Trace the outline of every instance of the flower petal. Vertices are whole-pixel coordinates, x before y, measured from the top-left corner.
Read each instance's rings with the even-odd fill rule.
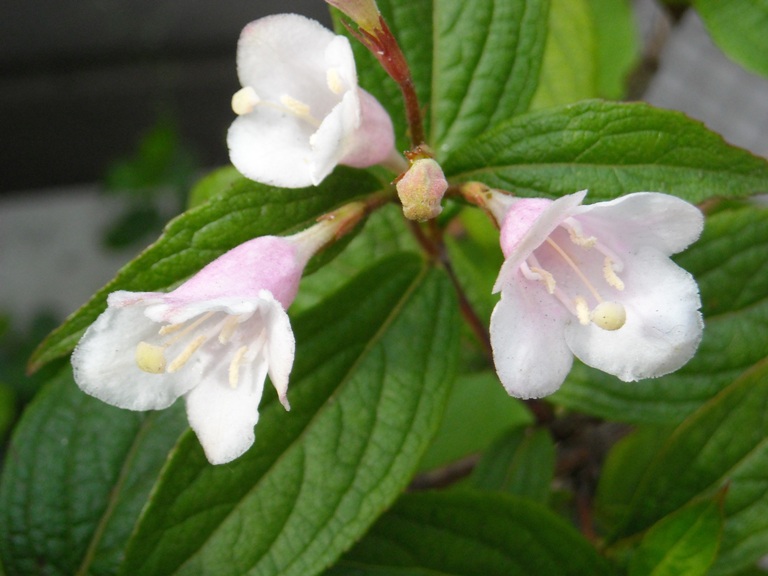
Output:
[[[145,304],[139,303],[122,307],[110,306],[88,329],[75,349],[72,358],[75,381],[83,391],[111,405],[132,410],[164,409],[195,385],[195,380],[180,378],[178,374],[154,374],[141,370],[136,361],[136,348],[139,343],[157,336],[159,325],[145,316]]]
[[[622,276],[627,287],[621,300],[626,310],[626,324],[616,331],[605,331],[593,325],[583,326],[575,322],[566,327],[565,337],[573,353],[585,363],[627,381],[661,376],[676,370],[686,363],[694,354],[701,339],[703,326],[699,309],[701,304],[697,286],[692,276],[654,248],[641,248],[637,254],[627,258]]]
[[[265,348],[270,379],[278,394],[280,401],[288,411],[290,407],[287,397],[288,382],[295,355],[295,341],[288,315],[277,301],[276,302],[266,291],[262,296],[263,303],[261,307],[261,311],[267,325],[267,337]]]
[[[574,216],[583,226],[585,231],[599,237],[601,242],[614,248],[641,246],[654,247],[666,255],[670,255],[681,251],[697,239],[702,233],[704,218],[700,210],[693,205],[677,197],[665,194],[652,192],[640,192],[620,197],[612,201],[579,207],[574,210]]]
[[[229,462],[243,454],[254,443],[254,428],[259,418],[258,408],[261,400],[267,368],[266,360],[258,353],[256,361],[244,362],[242,366],[243,374],[236,387],[232,388],[227,380],[220,378],[208,378],[186,395],[186,404],[187,416],[191,427],[195,431],[209,461],[213,464],[221,464]]]
[[[387,112],[374,96],[362,89],[358,88],[358,94],[360,106],[360,119],[358,128],[353,132],[345,147],[345,152],[339,163],[349,166],[363,168],[382,163],[388,158],[395,146],[394,131],[391,119]]]
[[[550,236],[553,230],[559,226],[583,200],[587,192],[586,190],[564,196],[554,201],[532,222],[527,218],[522,219],[528,228],[522,235],[516,229],[515,204],[512,205],[502,223],[501,238],[502,249],[505,255],[505,259],[493,289],[493,294],[500,290],[505,278],[514,274],[525,259]]]
[[[508,393],[518,398],[538,398],[552,393],[560,387],[572,365],[573,356],[564,339],[563,328],[569,316],[565,308],[540,285],[526,282],[518,271],[515,276],[502,287],[500,300],[494,309],[490,325],[490,334],[495,366],[500,379]]]

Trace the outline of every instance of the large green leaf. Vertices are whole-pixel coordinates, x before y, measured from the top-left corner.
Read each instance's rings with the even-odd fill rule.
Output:
[[[293,322],[298,346],[289,396],[293,410],[285,414],[273,393],[264,396],[254,447],[244,456],[227,466],[213,467],[206,462],[195,438],[189,434],[180,444],[162,476],[129,547],[123,574],[308,575],[320,572],[356,541],[406,486],[439,423],[455,370],[459,326],[458,309],[449,280],[413,256],[401,255],[376,263],[329,299],[302,314]]]
[[[585,576],[611,575],[610,569],[585,539],[568,524],[541,505],[505,494],[489,492],[452,492],[406,494],[376,523],[367,536],[350,551],[335,568],[328,572],[328,576],[343,576],[385,574],[428,574],[434,576]]]
[[[695,6],[699,12],[707,28],[715,41],[729,56],[749,70],[768,76],[768,33],[768,0],[693,0]]]
[[[638,548],[632,557],[629,567],[629,576],[704,576],[714,562],[719,547],[723,521],[721,505],[721,498],[719,496],[698,502],[693,502],[659,521],[646,533]]]
[[[408,0],[382,0],[377,3],[408,60],[422,109],[426,111],[425,127],[428,143],[433,146],[439,156],[485,130],[490,125],[527,110],[536,87],[546,39],[548,0],[478,0],[471,2],[456,0],[435,0],[431,2],[415,2]],[[360,84],[378,98],[393,117],[400,148],[408,148],[402,100],[398,88],[368,51],[353,39]],[[345,31],[337,17],[337,31]]]
[[[725,523],[719,556],[711,574],[729,574],[752,563],[768,549],[768,359],[756,366],[683,422],[659,449],[646,468],[629,503],[629,511],[615,536],[628,536],[644,530],[663,517],[683,507],[697,498],[714,496],[718,491],[727,490],[724,505]]]
[[[88,396],[77,388],[68,366],[46,385],[26,411],[11,441],[0,487],[0,551],[4,565],[10,574],[40,574],[70,576],[75,574],[114,575],[123,557],[125,545],[153,484],[170,450],[186,426],[181,404],[162,412],[141,413],[117,409]]]
[[[116,290],[152,291],[165,289],[189,276],[226,251],[254,237],[272,234],[283,234],[299,230],[309,225],[320,215],[355,197],[375,190],[379,185],[376,179],[366,172],[340,167],[319,186],[299,189],[284,189],[268,186],[240,178],[230,187],[230,180],[224,181],[228,187],[219,195],[177,217],[168,224],[162,236],[138,257],[121,269],[116,276],[42,343],[30,360],[30,365],[34,370],[47,362],[70,352],[84,331],[104,309],[107,295]]]
[[[700,286],[705,320],[704,338],[695,357],[677,372],[661,378],[634,383],[626,383],[583,366],[576,366],[554,401],[570,407],[605,417],[630,422],[678,422],[751,366],[768,355],[768,209],[752,207],[722,211],[708,217],[705,230],[700,240],[677,258],[678,262],[693,274]]]
[[[436,0],[433,4],[434,33],[432,97],[429,109],[432,132],[430,142],[441,157],[494,124],[520,113],[527,111],[537,85],[547,34],[547,19],[549,0],[475,0],[468,2],[457,0]]]
[[[627,104],[598,101],[588,101],[572,105],[519,116],[490,130],[454,152],[442,165],[446,175],[457,181],[477,181],[524,196],[558,196],[589,188],[589,201],[615,198],[626,193],[649,190],[670,193],[695,203],[712,196],[740,195],[768,191],[768,162],[743,150],[727,145],[721,137],[680,113],[655,108],[639,103]]]

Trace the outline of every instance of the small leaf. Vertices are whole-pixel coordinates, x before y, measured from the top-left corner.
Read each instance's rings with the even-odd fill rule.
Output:
[[[454,374],[458,345],[458,309],[450,281],[412,255],[398,255],[373,265],[332,296],[293,321],[297,342],[296,360],[289,393],[292,411],[285,414],[273,391],[264,396],[254,447],[245,455],[227,466],[209,466],[191,433],[179,445],[162,476],[129,547],[122,574],[185,574],[310,576],[320,572],[358,539],[406,486],[439,423]]]
[[[84,305],[43,341],[30,360],[30,367],[33,371],[52,359],[65,355],[71,351],[84,331],[104,309],[107,295],[116,290],[152,291],[166,289],[189,276],[226,251],[254,237],[271,234],[286,234],[308,226],[320,215],[355,197],[377,189],[378,183],[371,175],[358,170],[339,168],[319,186],[300,189],[281,189],[260,184],[242,178],[226,192],[172,220],[167,226],[162,236],[138,257],[119,271],[115,278],[99,291]]]
[[[43,574],[68,576],[79,574],[115,574],[123,557],[124,547],[168,452],[187,425],[181,404],[162,412],[138,413],[109,406],[83,393],[74,383],[68,365],[45,386],[28,408],[16,429],[10,444],[0,487],[0,556],[10,574]]]
[[[595,26],[597,50],[597,76],[598,96],[610,99],[622,99],[626,94],[628,77],[639,57],[639,41],[631,2],[627,0],[588,0],[591,14]]]
[[[765,32],[768,27],[768,0],[694,0],[694,4],[712,37],[722,50],[734,60],[749,70],[768,77],[768,62],[764,56],[768,51],[768,36]]]
[[[443,164],[444,173],[454,181],[480,181],[491,187],[506,190],[522,196],[541,196],[556,197],[589,188],[589,201],[612,199],[627,193],[641,191],[663,191],[696,203],[712,196],[746,195],[768,190],[768,161],[726,144],[720,136],[680,113],[655,108],[639,103],[630,104],[589,101],[569,106],[523,115],[495,127],[454,152]]]
[[[539,84],[532,103],[532,109],[536,110],[570,103],[599,96],[597,84],[598,64],[596,31],[591,15],[588,0],[552,0],[549,17],[549,30]]]
[[[508,431],[494,442],[480,460],[470,479],[472,486],[478,489],[504,491],[542,503],[548,504],[555,467],[555,447],[547,429],[537,429],[515,428]]]
[[[609,566],[572,527],[541,505],[505,494],[489,492],[445,492],[405,494],[373,527],[364,539],[356,545],[327,576],[342,576],[384,574],[424,574],[452,576],[585,576],[611,575]]]
[[[629,576],[704,576],[714,562],[719,546],[723,523],[721,498],[719,494],[716,498],[692,503],[663,518],[649,529],[632,558],[629,567]]]
[[[188,202],[188,208],[193,208],[206,202],[210,199],[218,195],[227,193],[232,187],[247,180],[232,166],[225,166],[212,171],[196,182],[189,193]]]

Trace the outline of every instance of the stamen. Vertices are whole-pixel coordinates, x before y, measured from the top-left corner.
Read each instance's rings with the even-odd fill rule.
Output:
[[[614,269],[612,260],[607,256],[604,261],[603,272],[604,277],[607,283],[614,288],[620,291],[624,290],[625,286],[623,281],[619,277],[616,273]]]
[[[184,366],[184,365],[194,353],[207,339],[207,335],[199,335],[174,359],[168,367],[167,372],[172,373]]]
[[[218,337],[218,341],[222,344],[227,344],[235,331],[239,323],[238,320],[238,316],[228,316],[220,332]]]
[[[564,226],[568,232],[571,242],[586,249],[590,249],[596,245],[597,239],[593,236],[588,237],[584,235],[583,230],[579,222],[572,218],[568,218],[564,223]]]
[[[185,336],[198,327],[204,322],[214,315],[214,312],[208,312],[200,316],[190,324],[185,326],[186,322],[183,322],[179,324],[164,326],[160,329],[159,334],[164,335],[178,331],[179,328],[184,327],[182,331],[165,343],[165,347],[171,346],[180,340]]]
[[[150,344],[146,342],[142,341],[136,346],[135,357],[136,363],[141,370],[152,374],[159,374],[164,372],[166,363],[164,355],[164,347]]]
[[[248,349],[248,346],[241,346],[236,352],[230,364],[229,371],[229,383],[231,388],[234,389],[237,387],[239,379],[239,369],[244,356]]]
[[[578,276],[597,302],[599,303],[603,301],[603,300],[599,294],[586,277],[581,270],[573,261],[567,253],[556,243],[551,238],[547,238],[546,241],[566,262],[574,271]]]
[[[599,304],[592,312],[590,316],[593,323],[604,330],[613,331],[622,327],[626,321],[626,311],[622,304],[610,301],[606,301]]]
[[[326,79],[328,88],[335,94],[340,95],[344,90],[344,84],[337,68],[329,68],[326,73]]]
[[[231,102],[232,110],[238,115],[244,115],[252,112],[261,100],[253,88],[249,86],[241,89],[233,95]]]
[[[312,116],[309,105],[288,95],[283,95],[280,99],[281,103],[287,111],[317,127],[322,123]]]
[[[541,268],[537,267],[530,267],[530,271],[540,276],[536,279],[543,282],[549,294],[554,294],[556,286],[556,282],[552,274],[545,270]]]
[[[588,305],[584,297],[579,295],[574,300],[576,315],[581,325],[589,325],[590,321],[590,313]]]

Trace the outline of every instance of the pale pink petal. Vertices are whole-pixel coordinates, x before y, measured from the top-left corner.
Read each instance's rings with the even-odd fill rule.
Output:
[[[508,393],[518,398],[538,398],[552,393],[560,387],[572,365],[573,355],[566,344],[563,331],[568,318],[568,312],[540,285],[526,281],[517,273],[501,287],[501,299],[494,308],[490,325],[490,334],[495,366],[500,379]]]
[[[638,246],[654,247],[666,255],[670,255],[682,251],[699,237],[703,229],[704,217],[700,210],[691,204],[677,197],[665,194],[649,192],[640,192],[620,197],[611,201],[578,207],[573,211],[576,218],[584,227],[585,233],[599,235],[601,242],[612,247],[618,251],[625,247]]]
[[[627,287],[621,301],[626,311],[626,324],[616,331],[603,330],[593,325],[583,326],[575,322],[566,327],[565,333],[568,344],[578,358],[589,365],[628,381],[661,376],[676,370],[685,364],[694,354],[701,339],[703,325],[699,311],[700,299],[697,286],[692,276],[654,248],[640,248],[636,254],[627,258],[622,276]]]

